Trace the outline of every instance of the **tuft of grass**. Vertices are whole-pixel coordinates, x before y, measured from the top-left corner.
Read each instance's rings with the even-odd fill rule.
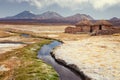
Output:
[[[57,74],[52,67],[46,64],[42,61],[38,59],[37,58],[37,52],[40,48],[41,46],[50,42],[49,40],[45,40],[41,42],[40,43],[34,44],[22,49],[20,52],[21,53],[22,53],[21,57],[23,65],[19,68],[15,70],[14,76],[15,80],[58,80],[58,76]]]
[[[112,35],[114,36],[120,36],[120,33],[116,33],[114,34]]]

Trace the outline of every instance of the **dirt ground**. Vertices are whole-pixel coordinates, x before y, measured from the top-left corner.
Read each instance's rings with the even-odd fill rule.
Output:
[[[0,29],[12,32],[22,33],[33,34],[31,35],[46,37],[58,39],[65,41],[78,40],[80,40],[84,38],[91,37],[87,34],[70,34],[64,33],[66,27],[70,26],[74,26],[72,25],[49,25],[51,26],[47,25],[42,26],[40,25],[2,25],[4,24],[0,25],[1,26],[4,26],[2,28],[0,27]]]
[[[56,58],[57,59],[66,62],[66,65],[73,65],[77,66],[77,68],[73,66],[73,68],[76,68],[79,72],[83,72],[84,74],[85,75],[93,80],[120,80],[120,62],[120,57],[119,59],[120,53],[120,34],[116,34],[118,35],[101,36],[95,36],[85,39],[78,41],[68,41],[59,47],[54,50],[54,52],[53,52]]]
[[[14,33],[24,33],[29,34],[33,36],[42,37],[47,37],[56,39],[60,40],[64,42],[64,44],[57,48],[54,53],[56,57],[57,58],[65,61],[66,63],[67,61],[67,65],[73,64],[77,66],[79,69],[81,71],[90,78],[98,80],[120,80],[120,75],[119,77],[120,71],[119,73],[120,64],[119,66],[120,60],[119,58],[120,54],[120,34],[109,35],[99,36],[92,36],[92,37],[88,34],[70,34],[64,33],[64,29],[69,26],[73,26],[71,25],[50,25],[51,26],[47,25],[42,26],[40,25],[0,25],[0,30],[9,32]],[[12,36],[1,38],[0,39],[1,42],[9,41],[18,42],[36,42],[40,40],[36,38],[27,38],[16,35],[17,36]],[[3,65],[2,67],[4,67]]]

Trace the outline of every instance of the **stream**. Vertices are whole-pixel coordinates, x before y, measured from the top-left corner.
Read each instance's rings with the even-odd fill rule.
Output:
[[[73,72],[73,71],[62,65],[56,62],[52,56],[50,54],[51,50],[56,47],[62,44],[63,43],[61,43],[57,41],[55,41],[51,42],[51,43],[47,45],[43,45],[43,47],[39,50],[38,54],[38,58],[42,59],[44,62],[50,65],[56,70],[59,75],[60,80],[81,80],[81,77]]]

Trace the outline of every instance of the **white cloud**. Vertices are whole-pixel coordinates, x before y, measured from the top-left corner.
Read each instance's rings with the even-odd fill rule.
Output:
[[[116,5],[120,5],[120,0],[10,0],[8,1],[23,3],[21,2],[26,2],[33,6],[35,6],[39,8],[46,7],[44,6],[49,6],[55,4],[59,5],[60,7],[64,7],[72,9],[79,8],[83,3],[86,4],[91,4],[92,5],[94,9],[100,10],[103,9]]]
[[[90,2],[95,9],[104,9],[108,7],[110,7],[116,5],[120,5],[120,0],[90,0]]]

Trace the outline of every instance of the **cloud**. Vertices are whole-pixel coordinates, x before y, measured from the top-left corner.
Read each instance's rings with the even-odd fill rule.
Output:
[[[103,9],[116,5],[120,5],[120,0],[91,0],[90,2],[95,9]]]
[[[120,0],[9,0],[9,1],[21,3],[23,2],[27,2],[29,4],[33,6],[36,6],[38,8],[47,7],[45,6],[49,7],[51,5],[56,4],[61,7],[64,8],[64,7],[67,8],[74,9],[78,8],[82,6],[86,6],[82,4],[87,4],[85,5],[90,4],[91,4],[94,9],[99,10],[103,9],[116,5],[120,5]]]

